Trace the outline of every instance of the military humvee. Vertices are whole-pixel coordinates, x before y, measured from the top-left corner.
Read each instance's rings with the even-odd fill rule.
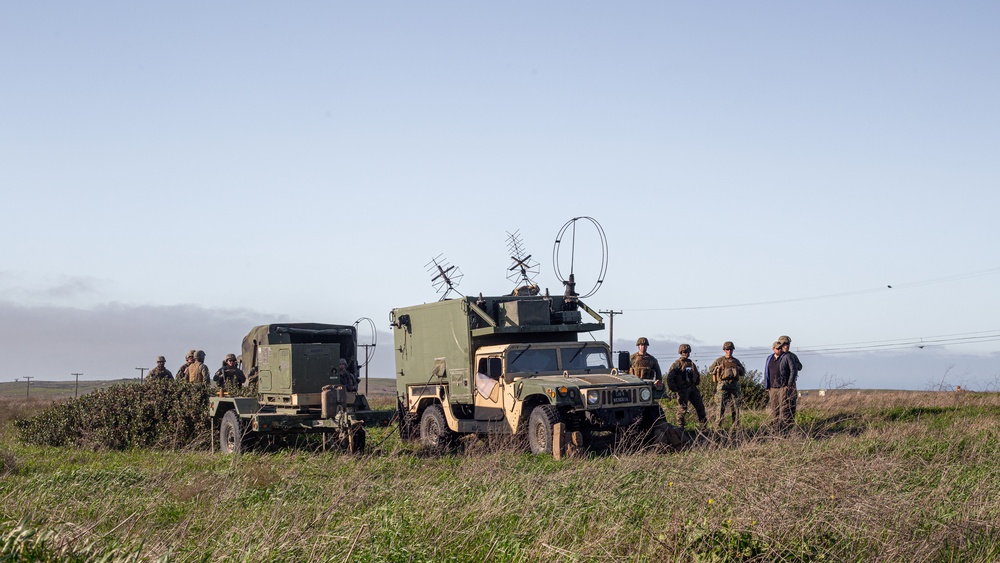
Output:
[[[394,336],[397,396],[403,439],[417,438],[428,447],[446,447],[460,434],[508,434],[525,436],[533,453],[553,452],[555,424],[562,422],[569,441],[581,441],[586,430],[613,430],[636,424],[649,429],[662,415],[657,399],[663,396],[663,382],[643,380],[612,367],[608,345],[599,341],[578,341],[578,335],[604,329],[603,319],[580,300],[513,294],[509,296],[449,299],[422,305],[392,309],[391,318]]]
[[[352,452],[363,452],[366,436],[364,424],[385,424],[395,414],[391,411],[372,411],[365,396],[357,392],[357,332],[355,326],[311,323],[281,323],[254,327],[243,340],[241,357],[251,381],[256,378],[256,397],[235,397],[224,394],[210,397],[209,412],[213,426],[212,435],[219,428],[220,450],[225,453],[238,453],[260,437],[301,433],[321,433],[333,435],[336,444]],[[350,374],[344,374],[339,368],[342,359],[348,364]]]

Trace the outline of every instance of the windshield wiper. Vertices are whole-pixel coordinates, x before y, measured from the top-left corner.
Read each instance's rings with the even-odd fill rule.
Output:
[[[515,358],[511,360],[510,365],[510,369],[513,370],[516,363],[520,357],[532,347],[532,345],[530,344],[522,350],[520,352]]]
[[[587,343],[583,343],[585,344],[577,350],[577,351],[572,358],[570,358],[569,362],[568,362],[571,366],[573,362],[579,355],[587,346]]]

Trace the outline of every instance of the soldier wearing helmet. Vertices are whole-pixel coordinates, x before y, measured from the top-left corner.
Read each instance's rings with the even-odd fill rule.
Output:
[[[699,422],[703,427],[707,424],[707,418],[702,397],[698,386],[700,382],[700,374],[696,365],[690,358],[691,348],[690,344],[681,344],[677,350],[681,357],[670,366],[667,375],[667,384],[669,389],[677,393],[679,406],[678,411],[678,426],[684,426],[689,404],[693,405],[698,416]]]
[[[198,350],[194,355],[194,361],[186,368],[186,373],[188,383],[207,386],[211,384],[210,373],[204,362],[206,356],[204,351]]]
[[[746,372],[744,365],[737,359],[733,355],[735,348],[733,342],[728,341],[723,344],[723,355],[716,359],[709,367],[709,371],[717,385],[716,392],[716,400],[719,405],[719,417],[718,424],[721,429],[725,416],[727,405],[731,407],[732,425],[736,426],[739,421],[739,414],[741,403],[740,378],[744,376]]]
[[[640,337],[636,343],[638,351],[630,356],[630,364],[629,373],[643,379],[656,381],[662,380],[662,373],[659,365],[657,359],[647,352],[649,342],[646,337]]]
[[[185,356],[185,363],[175,372],[178,381],[186,380],[186,375],[187,369],[191,364],[194,360],[195,355],[197,351],[192,349],[187,352]]]
[[[231,353],[226,356],[220,369],[215,374],[213,379],[219,387],[234,388],[241,388],[247,379],[244,374],[237,364],[237,356]]]
[[[147,381],[168,380],[173,380],[173,374],[165,366],[165,356],[158,356],[156,362],[156,366],[150,370],[146,376]]]

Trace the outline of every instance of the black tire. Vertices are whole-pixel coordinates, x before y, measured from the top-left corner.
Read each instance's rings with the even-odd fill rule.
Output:
[[[219,436],[220,444],[220,451],[224,454],[238,454],[243,452],[246,448],[246,441],[244,426],[235,410],[228,410],[223,417],[220,426],[220,432]]]
[[[429,448],[441,450],[449,449],[453,445],[454,435],[448,427],[444,412],[440,405],[435,404],[428,407],[424,410],[420,420],[419,432],[421,444]]]
[[[658,403],[650,406],[644,407],[639,420],[639,428],[642,430],[647,431],[651,429],[659,422],[665,421],[665,415],[660,405]]]
[[[366,431],[364,427],[359,427],[351,433],[346,448],[347,452],[353,454],[361,454],[365,451],[366,437]]]
[[[561,420],[561,416],[557,408],[552,405],[541,405],[536,407],[531,411],[528,422],[528,440],[531,452],[536,454],[541,453],[553,454],[553,432],[555,424]]]

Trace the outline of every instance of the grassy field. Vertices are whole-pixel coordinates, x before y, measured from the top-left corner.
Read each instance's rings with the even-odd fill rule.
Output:
[[[465,440],[457,452],[437,456],[400,442],[396,433],[376,428],[369,434],[369,453],[360,457],[317,451],[313,444],[229,458],[203,450],[113,452],[22,445],[10,421],[47,404],[48,398],[0,398],[0,560],[39,560],[58,552],[66,560],[116,559],[199,561],[996,561],[1000,555],[1000,394],[883,392],[803,397],[795,430],[775,434],[762,427],[763,412],[746,412],[744,431],[696,434],[691,448],[675,453],[639,448],[626,441],[601,452],[562,460],[516,452],[510,443]]]

